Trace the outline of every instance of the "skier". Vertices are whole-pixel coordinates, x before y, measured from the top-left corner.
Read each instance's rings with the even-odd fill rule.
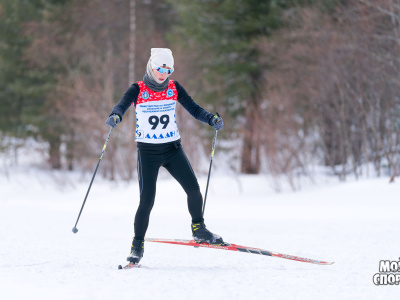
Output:
[[[176,105],[178,101],[195,119],[208,124],[220,131],[224,127],[222,118],[207,111],[198,105],[178,82],[168,79],[174,70],[174,62],[172,51],[166,48],[152,48],[150,57],[143,80],[132,84],[112,111],[106,122],[108,126],[114,127],[121,122],[125,112],[133,103],[135,107],[136,119],[136,132],[135,139],[137,143],[138,159],[138,175],[140,191],[140,202],[135,216],[134,227],[135,234],[131,248],[131,252],[127,259],[132,264],[138,264],[143,255],[145,234],[148,227],[150,213],[154,204],[158,171],[161,166],[167,169],[172,176],[178,181],[187,194],[187,202],[192,221],[191,227],[193,239],[198,243],[204,242],[214,245],[224,244],[223,238],[210,232],[205,226],[202,211],[203,201],[198,182],[189,162],[183,150],[175,116]]]

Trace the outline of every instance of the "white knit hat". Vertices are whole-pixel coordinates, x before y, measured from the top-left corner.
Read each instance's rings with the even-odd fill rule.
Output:
[[[168,67],[172,69],[173,69],[174,65],[174,61],[171,50],[167,48],[151,48],[151,55],[150,60],[152,68],[160,67]]]

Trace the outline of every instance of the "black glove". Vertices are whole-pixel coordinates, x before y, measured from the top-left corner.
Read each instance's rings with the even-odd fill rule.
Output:
[[[120,115],[114,114],[110,116],[109,116],[105,124],[106,124],[110,126],[113,128],[118,124],[119,124],[121,120],[119,116]]]
[[[218,115],[214,115],[210,120],[209,122],[212,127],[214,127],[215,130],[221,130],[223,127],[223,119]]]

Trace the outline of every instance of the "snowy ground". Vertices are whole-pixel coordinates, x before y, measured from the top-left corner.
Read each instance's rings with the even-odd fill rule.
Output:
[[[135,182],[128,185],[108,183],[96,178],[78,226],[79,232],[75,235],[71,232],[91,178],[81,178],[79,184],[62,189],[54,184],[56,177],[49,180],[45,175],[32,169],[9,179],[0,176],[0,298],[6,299],[226,299],[398,299],[400,286],[374,286],[372,278],[378,271],[380,260],[399,260],[400,252],[399,216],[400,206],[400,183],[389,184],[387,179],[367,179],[342,183],[333,180],[314,187],[305,187],[302,191],[277,194],[272,191],[264,176],[244,176],[237,179],[216,175],[212,178],[206,210],[206,223],[209,229],[221,235],[226,241],[304,257],[336,262],[328,267],[270,257],[210,249],[195,249],[191,247],[146,243],[142,269],[118,270],[117,266],[124,263],[129,251],[133,230],[133,218],[138,202],[138,186]],[[185,196],[176,182],[162,178],[158,184],[156,204],[152,213],[147,237],[187,239],[191,237],[189,215],[187,211]],[[200,184],[204,192],[206,178],[200,178]]]

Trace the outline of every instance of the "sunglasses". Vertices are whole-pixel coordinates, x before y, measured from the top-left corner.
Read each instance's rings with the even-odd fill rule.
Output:
[[[167,72],[167,75],[169,75],[173,73],[174,69],[169,69],[161,67],[156,67],[156,69],[159,73],[163,74],[163,73]]]

